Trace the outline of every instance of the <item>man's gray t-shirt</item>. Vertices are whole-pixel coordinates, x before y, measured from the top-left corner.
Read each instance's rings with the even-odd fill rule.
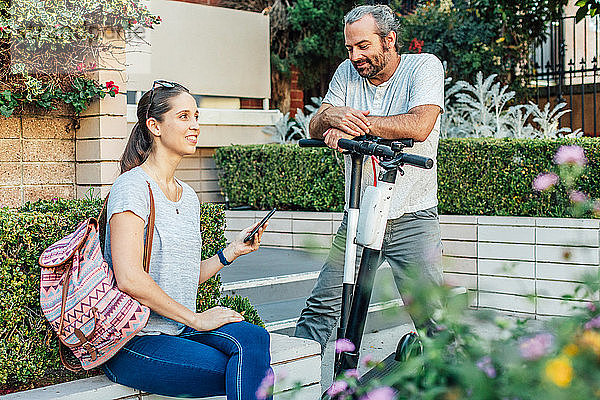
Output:
[[[155,223],[151,258],[148,272],[152,278],[169,296],[191,310],[195,311],[200,272],[201,250],[202,244],[200,226],[200,204],[195,191],[188,185],[177,179],[183,190],[181,197],[177,202],[170,201],[164,194],[155,181],[139,166],[119,176],[111,187],[107,208],[107,221],[110,221],[113,214],[130,211],[144,220],[145,224],[144,233],[145,238],[150,207],[150,202],[147,181],[151,185],[155,206]],[[176,335],[183,331],[184,325],[151,312],[148,324],[139,334],[163,334]],[[107,224],[105,243],[105,259],[112,269],[112,261],[110,235],[110,225]]]
[[[336,106],[346,106],[365,111],[370,111],[370,116],[390,116],[404,114],[414,107],[422,105],[437,105],[444,111],[444,74],[443,65],[435,55],[424,54],[402,54],[400,62],[395,72],[389,80],[377,86],[370,83],[369,80],[360,76],[349,60],[342,62],[334,74],[323,102]],[[406,149],[407,153],[422,155],[434,159],[434,168],[426,170],[411,166],[404,166],[405,175],[397,177],[395,190],[390,209],[389,219],[400,218],[403,214],[431,208],[437,205],[437,163],[436,159],[440,128],[440,115],[432,131],[424,142],[415,142],[414,147]],[[372,166],[367,164],[363,167],[362,192],[374,181]],[[346,156],[346,205],[348,203],[350,180],[350,157]],[[365,163],[371,163],[370,159],[366,156]]]

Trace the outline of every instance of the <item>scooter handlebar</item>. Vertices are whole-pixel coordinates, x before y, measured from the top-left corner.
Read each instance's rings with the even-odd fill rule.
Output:
[[[383,156],[392,158],[396,156],[395,152],[388,146],[382,145],[367,141],[358,141],[346,139],[339,139],[338,146],[342,149],[360,154],[367,155]],[[426,169],[431,169],[433,166],[433,159],[413,154],[402,154],[402,163]],[[316,139],[302,139],[298,141],[299,147],[326,147],[324,140]]]
[[[402,163],[426,169],[432,169],[434,161],[430,158],[412,154],[402,154]]]
[[[298,143],[300,147],[326,147],[324,140],[316,139],[299,139]]]
[[[366,141],[357,141],[346,139],[338,139],[338,146],[342,149],[365,155],[370,155],[390,157],[394,157],[395,153],[390,147]]]

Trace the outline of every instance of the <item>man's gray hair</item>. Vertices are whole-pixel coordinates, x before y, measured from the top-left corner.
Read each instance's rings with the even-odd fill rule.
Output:
[[[378,35],[383,39],[392,31],[396,32],[396,40],[395,47],[398,54],[401,54],[400,29],[400,24],[393,11],[388,5],[363,5],[354,8],[345,15],[344,20],[345,25],[351,24],[361,19],[366,15],[370,15],[374,18],[378,31]]]

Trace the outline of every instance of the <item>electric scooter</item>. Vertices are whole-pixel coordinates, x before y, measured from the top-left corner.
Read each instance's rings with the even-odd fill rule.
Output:
[[[386,140],[367,135],[358,137],[353,140],[341,139],[337,143],[351,158],[351,175],[349,199],[347,210],[347,230],[341,312],[341,316],[336,339],[346,338],[355,345],[355,351],[336,353],[334,379],[348,369],[355,369],[358,364],[361,343],[376,271],[381,263],[381,250],[391,202],[397,176],[404,174],[402,167],[406,165],[427,169],[433,168],[433,160],[422,156],[403,153],[403,148],[412,147],[414,143],[413,139]],[[379,378],[391,372],[410,356],[422,352],[422,347],[416,333],[410,332],[402,337],[395,352],[382,361],[383,368],[372,369],[359,379],[359,383],[363,384],[369,380]],[[381,170],[375,186],[367,186],[361,202],[361,187],[362,169],[365,156],[373,156],[378,159]],[[301,147],[326,147],[324,141],[315,139],[303,139],[298,142]],[[358,245],[363,246],[362,257],[355,283],[356,250]],[[329,398],[325,392],[323,399]]]

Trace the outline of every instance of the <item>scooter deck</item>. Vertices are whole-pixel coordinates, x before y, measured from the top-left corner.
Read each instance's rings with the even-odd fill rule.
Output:
[[[403,362],[396,360],[396,354],[392,353],[382,361],[380,363],[377,367],[372,368],[359,378],[359,386],[365,385],[374,380],[380,380],[384,377],[389,375],[399,370],[402,366]]]
[[[409,332],[402,337],[399,342],[396,351],[387,357],[377,366],[373,368],[363,375],[359,380],[359,385],[364,385],[371,381],[377,379],[379,380],[398,371],[403,365],[406,360],[413,356],[422,354],[423,348],[418,336],[415,332]]]

